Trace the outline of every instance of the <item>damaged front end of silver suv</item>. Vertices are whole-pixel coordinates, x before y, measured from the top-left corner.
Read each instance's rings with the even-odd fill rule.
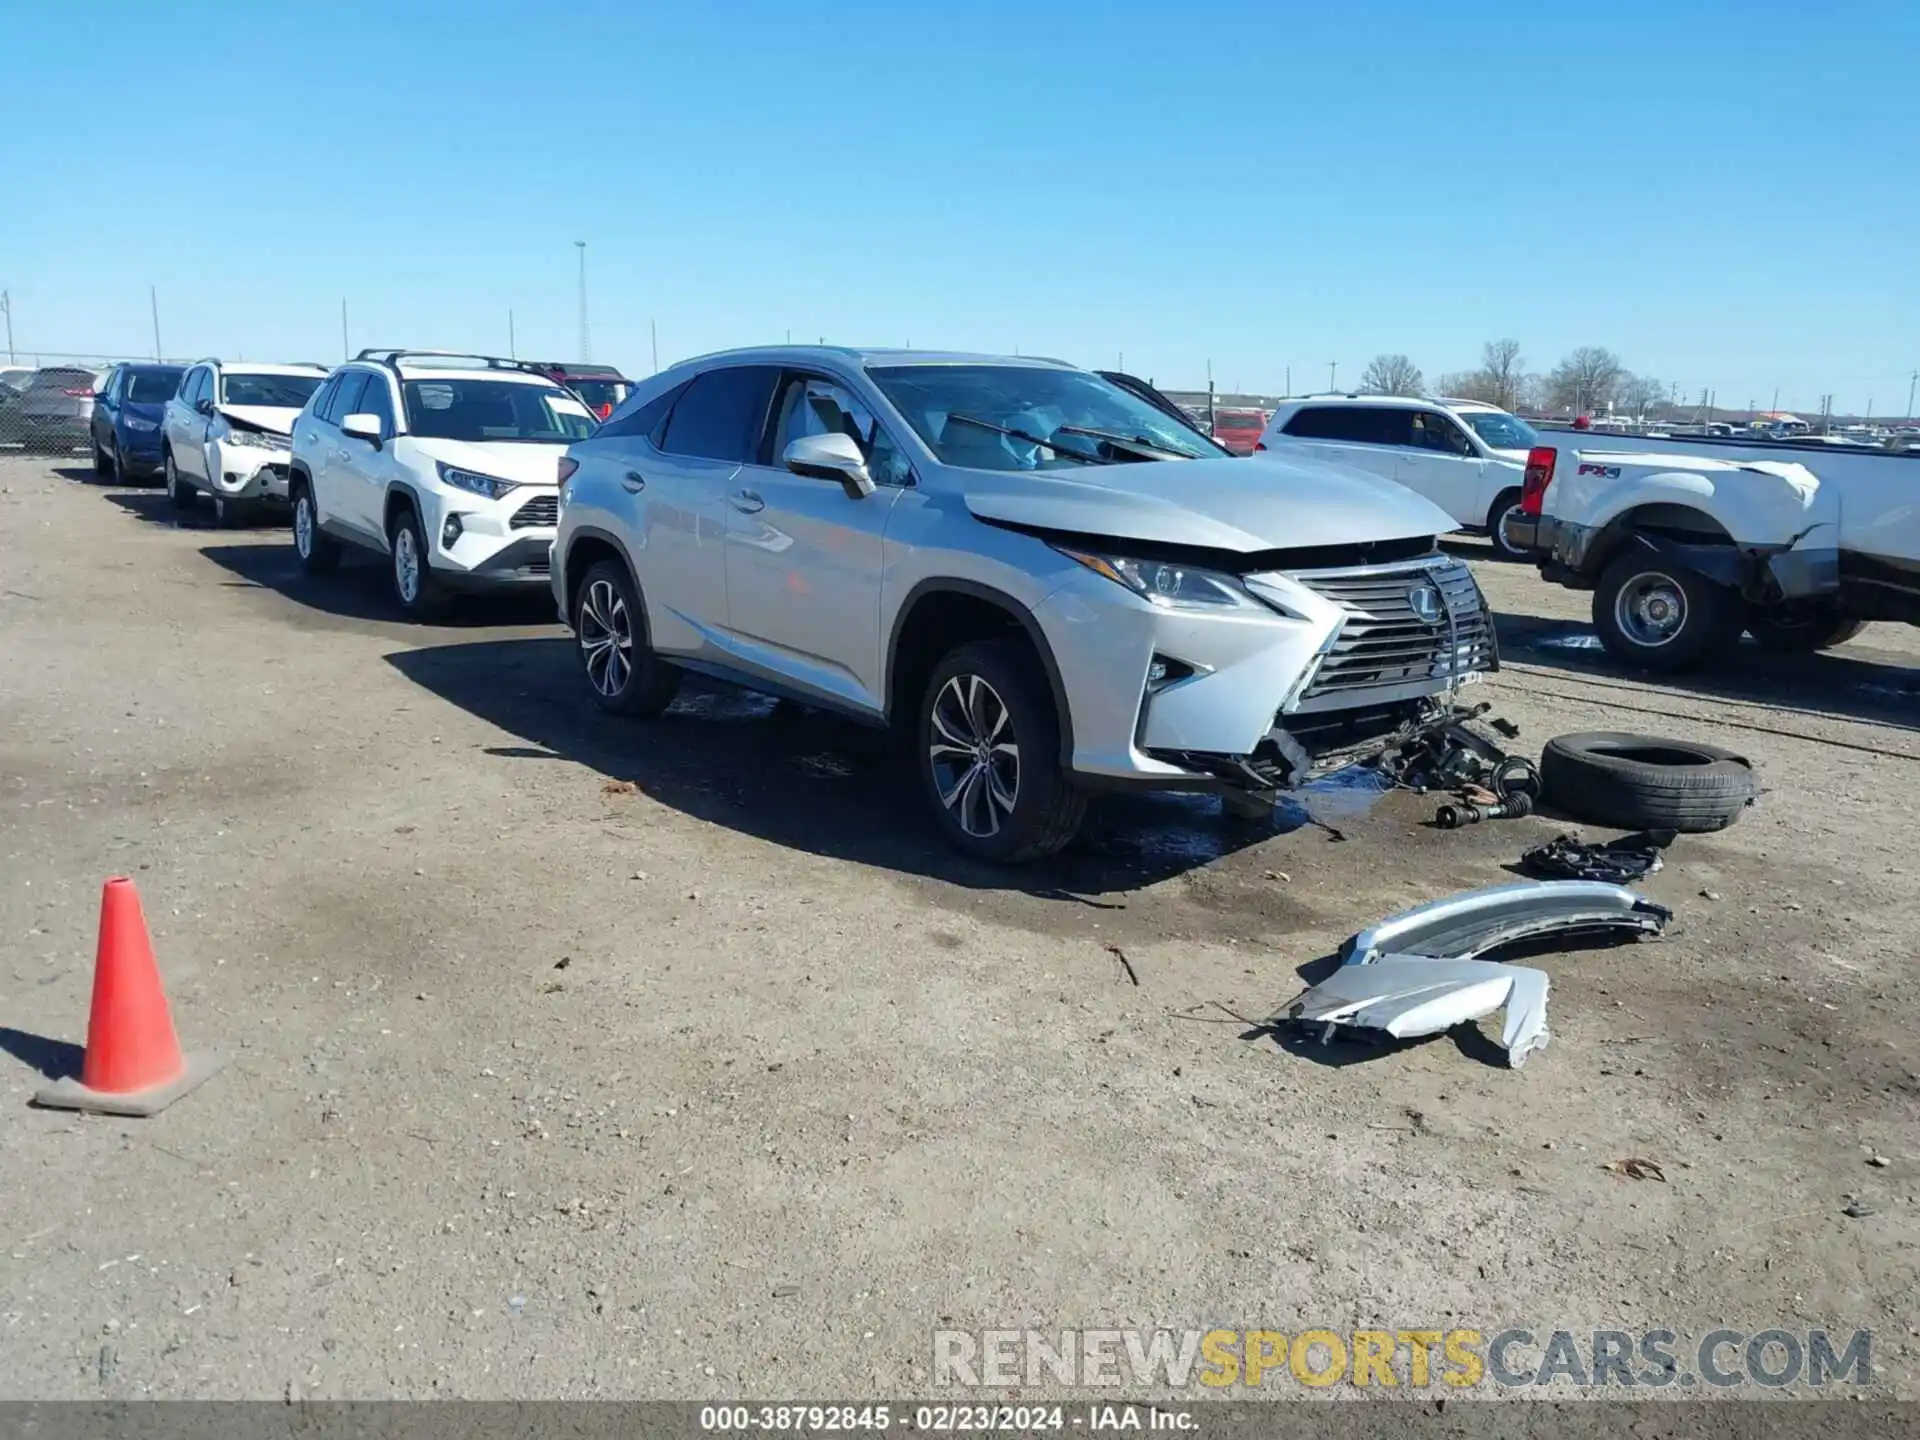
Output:
[[[1465,892],[1405,911],[1351,937],[1340,952],[1342,964],[1325,980],[1305,991],[1286,1008],[1287,1020],[1321,1027],[1323,1044],[1344,1027],[1377,1031],[1399,1040],[1435,1034],[1506,1008],[1501,1042],[1513,1069],[1547,1043],[1548,976],[1544,971],[1480,958],[1494,951],[1519,943],[1600,935],[1646,937],[1663,934],[1672,912],[1624,887],[1589,881],[1530,881]]]

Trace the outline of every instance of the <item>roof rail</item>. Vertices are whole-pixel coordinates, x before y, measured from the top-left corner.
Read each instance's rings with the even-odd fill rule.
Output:
[[[366,347],[353,358],[358,361],[367,361],[384,365],[398,374],[401,362],[419,359],[452,359],[480,362],[476,368],[526,373],[551,378],[533,362],[460,351],[419,349],[404,347]]]

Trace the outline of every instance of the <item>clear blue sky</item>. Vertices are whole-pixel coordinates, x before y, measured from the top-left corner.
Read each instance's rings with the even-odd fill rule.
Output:
[[[521,355],[571,356],[576,348],[575,239],[587,239],[594,357],[646,372],[654,320],[662,362],[707,349],[783,338],[1038,352],[1131,369],[1175,388],[1216,379],[1252,389],[1321,386],[1334,359],[1345,382],[1379,351],[1406,351],[1431,376],[1472,365],[1484,339],[1511,334],[1542,371],[1572,346],[1594,343],[1689,391],[1810,409],[1831,389],[1841,410],[1903,411],[1920,341],[1920,4],[1729,3],[1291,5],[1073,0],[920,5],[891,0],[675,5],[619,0],[286,4],[42,0],[8,7],[0,69],[0,271],[22,349],[148,351],[148,283],[157,286],[166,351],[329,360],[339,355],[343,295],[354,342],[505,350],[511,306]]]

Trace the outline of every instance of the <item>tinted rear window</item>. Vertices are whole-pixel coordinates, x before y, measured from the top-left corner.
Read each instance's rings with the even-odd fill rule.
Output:
[[[1412,443],[1412,411],[1391,407],[1367,406],[1317,406],[1302,409],[1286,423],[1284,433],[1297,437],[1404,446]]]
[[[773,387],[780,372],[772,366],[745,366],[708,371],[691,381],[669,418],[660,448],[668,453],[741,463],[753,458],[770,403]]]
[[[175,369],[165,370],[141,370],[132,372],[127,383],[125,397],[127,401],[139,403],[161,403],[173,397],[178,388],[182,371]]]
[[[70,389],[83,389],[91,391],[96,378],[95,373],[87,370],[62,368],[58,369],[44,369],[35,373],[27,388],[31,391],[64,391]]]

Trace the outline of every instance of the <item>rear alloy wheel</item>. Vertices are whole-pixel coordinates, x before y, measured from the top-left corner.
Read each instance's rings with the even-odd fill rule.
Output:
[[[1530,558],[1530,552],[1512,546],[1506,537],[1505,527],[1508,518],[1519,510],[1522,497],[1521,492],[1516,489],[1501,492],[1490,508],[1487,523],[1487,531],[1496,555],[1503,560],[1518,561]]]
[[[424,618],[438,614],[446,605],[446,592],[432,574],[428,558],[429,553],[417,514],[409,506],[396,513],[389,538],[391,566],[395,594],[401,606],[411,617]]]
[[[197,499],[197,492],[183,481],[179,474],[170,449],[164,457],[164,474],[166,493],[173,508],[183,512],[192,509]]]
[[[643,609],[637,590],[623,566],[608,560],[594,564],[583,578],[576,595],[573,624],[584,673],[597,705],[610,713],[633,718],[652,718],[666,710],[678,692],[683,672],[657,656],[647,643]]]
[[[1606,567],[1592,595],[1593,624],[1605,648],[1618,660],[1637,667],[1669,673],[1689,669],[1735,640],[1743,624],[1744,608],[1737,595],[1684,567],[1636,547]]]
[[[995,640],[969,643],[951,652],[935,669],[923,697],[918,748],[921,773],[938,822],[951,843],[968,854],[997,863],[1018,863],[1055,853],[1071,840],[1085,812],[1085,799],[1072,786],[1059,764],[1059,728],[1051,700],[1025,647],[1013,641]]]
[[[292,532],[296,554],[304,570],[312,574],[328,573],[337,568],[341,558],[341,544],[320,529],[310,488],[304,481],[296,485],[293,496]]]

